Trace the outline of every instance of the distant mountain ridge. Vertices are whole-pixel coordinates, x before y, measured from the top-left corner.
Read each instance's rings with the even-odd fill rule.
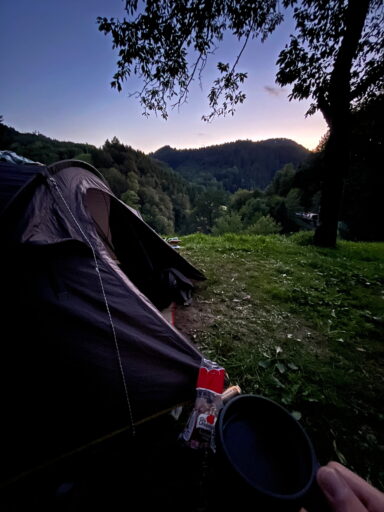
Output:
[[[291,139],[268,139],[256,142],[248,140],[243,140],[195,149],[175,149],[166,145],[150,155],[155,158],[168,164],[171,168],[179,173],[189,181],[206,186],[221,183],[226,190],[233,193],[240,188],[252,190],[256,188],[263,189],[270,184],[276,172],[290,162],[296,167],[307,159],[311,152]]]

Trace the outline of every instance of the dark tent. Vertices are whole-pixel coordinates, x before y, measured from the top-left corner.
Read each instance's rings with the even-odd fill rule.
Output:
[[[130,428],[139,421],[194,398],[196,379],[202,356],[192,344],[162,317],[159,309],[174,301],[182,301],[189,290],[191,281],[204,279],[203,275],[149,227],[134,211],[115,197],[97,170],[84,162],[66,161],[49,166],[0,163],[0,189],[2,321],[1,368],[1,451],[2,481],[34,468],[119,429]]]

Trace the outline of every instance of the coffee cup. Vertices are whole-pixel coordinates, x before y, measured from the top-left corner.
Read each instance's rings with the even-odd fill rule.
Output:
[[[259,395],[239,395],[227,402],[220,412],[215,429],[216,453],[216,466],[219,472],[223,490],[220,510],[226,510],[292,512],[298,512],[302,506],[311,512],[328,510],[325,500],[316,484],[316,475],[319,465],[312,442],[302,425],[294,418],[290,412],[276,402]]]

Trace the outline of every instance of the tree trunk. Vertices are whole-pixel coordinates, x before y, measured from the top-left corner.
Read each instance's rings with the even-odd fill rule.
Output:
[[[352,63],[356,53],[363,29],[365,20],[369,10],[370,0],[349,0],[345,20],[345,30],[330,79],[328,90],[319,98],[318,105],[328,124],[330,133],[325,149],[325,164],[322,183],[319,222],[314,238],[315,245],[326,247],[336,247],[338,222],[341,205],[344,181],[349,165],[349,144],[351,87],[350,83]]]
[[[332,248],[336,246],[338,223],[343,192],[344,177],[349,160],[349,154],[347,138],[347,126],[344,126],[344,132],[339,136],[332,129],[324,151],[324,163],[323,178],[321,188],[321,194],[319,223],[316,229],[314,239],[314,244],[318,246]]]

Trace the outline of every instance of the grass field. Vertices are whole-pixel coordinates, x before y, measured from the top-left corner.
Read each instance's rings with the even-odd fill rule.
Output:
[[[340,461],[384,491],[384,366],[384,243],[365,243],[339,242],[337,249],[331,250],[317,248],[309,244],[309,233],[301,233],[291,237],[273,236],[227,235],[216,237],[198,234],[184,237],[181,254],[205,273],[208,280],[197,286],[193,306],[201,311],[200,319],[189,333],[206,357],[223,365],[227,369],[231,384],[239,384],[244,393],[262,394],[281,403],[299,419],[313,440],[320,462],[324,463],[331,459]]]

